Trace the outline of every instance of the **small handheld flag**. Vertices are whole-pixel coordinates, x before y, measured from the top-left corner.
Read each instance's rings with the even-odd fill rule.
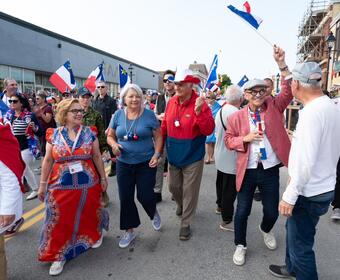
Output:
[[[251,13],[251,9],[250,5],[247,0],[243,5],[245,10],[246,11],[243,11],[239,10],[232,5],[227,5],[228,9],[240,17],[245,21],[250,24],[254,28],[258,35],[270,45],[273,47],[273,44],[259,32],[258,32],[257,28],[258,29],[263,20],[260,18]]]
[[[212,85],[210,85],[218,82],[217,68],[218,66],[218,56],[217,54],[215,55],[210,68],[207,80],[204,88],[205,90],[209,89]]]
[[[260,18],[256,16],[251,14],[251,10],[250,6],[248,2],[245,2],[244,5],[246,12],[239,10],[232,5],[228,5],[227,7],[234,13],[241,17],[244,20],[254,27],[256,29],[258,29],[263,20]]]
[[[59,68],[56,71],[50,78],[49,81],[61,92],[70,91],[76,87],[76,84],[74,76],[72,70],[71,65],[69,60],[68,60]]]
[[[96,69],[91,72],[84,84],[84,88],[85,87],[92,93],[95,91],[96,87],[96,82],[101,81],[105,81],[103,70],[103,62],[97,66]]]
[[[245,83],[249,81],[248,77],[245,75],[244,75],[238,83],[237,85],[240,87],[242,87]]]

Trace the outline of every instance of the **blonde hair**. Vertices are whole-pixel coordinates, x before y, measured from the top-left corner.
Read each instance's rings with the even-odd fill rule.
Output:
[[[56,119],[58,123],[62,126],[64,126],[66,123],[66,117],[69,110],[72,105],[77,103],[78,105],[79,101],[78,99],[65,99],[58,103],[56,111]]]

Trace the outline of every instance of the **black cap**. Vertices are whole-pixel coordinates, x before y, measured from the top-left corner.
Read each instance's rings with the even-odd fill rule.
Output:
[[[82,96],[89,95],[91,96],[92,95],[90,91],[86,88],[84,87],[80,87],[78,91],[78,96]]]

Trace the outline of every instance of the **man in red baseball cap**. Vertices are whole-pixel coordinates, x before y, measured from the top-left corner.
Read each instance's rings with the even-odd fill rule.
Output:
[[[215,126],[211,111],[203,97],[199,97],[193,89],[193,85],[201,83],[199,78],[195,77],[189,69],[177,72],[174,80],[176,95],[169,100],[161,126],[163,138],[166,140],[166,147],[168,155],[169,167],[169,188],[177,204],[176,214],[182,217],[179,239],[184,240],[190,239],[191,233],[190,225],[193,219],[197,206],[198,199],[203,167],[203,162],[205,151],[205,144],[206,136],[212,133]]]

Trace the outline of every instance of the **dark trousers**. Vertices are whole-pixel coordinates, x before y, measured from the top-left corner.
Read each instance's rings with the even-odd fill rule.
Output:
[[[333,209],[339,208],[340,210],[340,158],[337,165],[336,182],[334,195],[334,199],[332,203]]]
[[[112,161],[111,162],[111,167],[110,172],[112,172],[116,171],[116,162]],[[115,158],[115,156],[113,152],[111,147],[108,148],[110,155],[111,159],[114,158]]]
[[[237,192],[236,191],[236,176],[237,175],[224,173],[218,170],[217,169],[216,188],[217,199],[216,202],[217,206],[221,208],[222,209],[221,213],[222,217],[223,222],[230,222],[233,220],[234,210],[234,204],[236,197]]]
[[[121,209],[120,210],[120,229],[125,230],[138,227],[140,224],[139,214],[134,199],[135,193],[135,189],[137,189],[137,198],[150,218],[153,219],[156,209],[156,203],[153,189],[155,185],[156,168],[149,168],[149,161],[137,164],[127,164],[117,160],[117,179]]]
[[[262,195],[263,215],[261,226],[262,230],[267,233],[271,231],[278,217],[279,191],[279,167],[277,166],[264,170],[261,164],[257,169],[247,169],[242,184],[241,189],[237,195],[237,209],[236,209],[234,225],[235,231],[235,245],[242,245],[246,246],[247,221],[251,211],[255,188],[258,186]]]
[[[314,238],[316,231],[316,226],[319,220],[319,217],[327,213],[330,203],[333,198],[334,191],[308,198],[300,195],[294,207],[292,216],[286,220],[286,264],[288,271],[292,274],[296,273],[296,280],[316,280],[318,279],[315,256],[313,249],[314,242]]]

